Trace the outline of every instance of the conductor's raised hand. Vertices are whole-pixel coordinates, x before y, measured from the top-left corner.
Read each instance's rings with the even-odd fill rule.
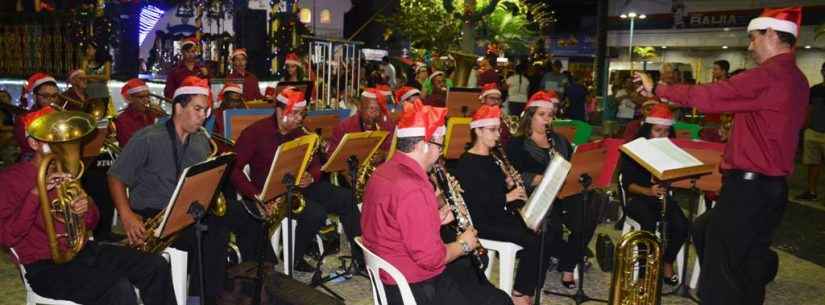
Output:
[[[649,74],[642,72],[634,72],[634,77],[633,81],[638,85],[637,92],[646,97],[653,97],[654,95],[653,91],[654,87],[654,82],[652,78]]]

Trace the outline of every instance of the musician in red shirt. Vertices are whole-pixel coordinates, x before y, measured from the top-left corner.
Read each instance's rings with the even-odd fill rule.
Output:
[[[196,76],[200,78],[208,79],[209,75],[208,69],[198,63],[198,55],[196,46],[199,42],[193,37],[189,37],[184,39],[181,43],[181,62],[170,71],[168,73],[164,90],[164,96],[171,100],[173,97],[175,91],[188,76]]]
[[[803,125],[809,92],[807,80],[797,66],[794,51],[802,16],[801,8],[766,9],[760,17],[751,20],[747,29],[750,40],[749,48],[758,66],[736,75],[729,79],[705,85],[679,85],[655,84],[649,75],[636,72],[636,81],[641,82],[640,92],[649,96],[654,95],[708,113],[733,112],[733,128],[720,165],[723,172],[723,182],[719,200],[708,220],[699,291],[703,304],[760,304],[764,302],[765,285],[775,278],[778,267],[778,257],[770,248],[772,235],[780,222],[787,202],[787,186],[786,177],[792,173],[799,132]]]
[[[340,122],[334,129],[326,150],[328,156],[332,154],[345,134],[349,133],[376,130],[388,131],[389,135],[382,145],[381,149],[387,151],[391,142],[391,138],[395,127],[390,116],[387,106],[387,97],[376,89],[368,88],[361,95],[361,101],[356,114]],[[383,156],[379,158],[383,161]]]
[[[422,101],[421,94],[420,90],[409,86],[405,86],[398,89],[395,94],[395,99],[397,104],[412,103],[416,101]]]
[[[232,51],[231,59],[233,72],[226,78],[230,81],[238,84],[242,84],[242,97],[244,101],[261,99],[262,97],[259,86],[259,82],[256,76],[250,72],[246,70],[248,56],[245,48],[238,48]]]
[[[302,91],[294,87],[286,87],[277,97],[275,113],[271,116],[254,123],[242,131],[235,145],[237,156],[230,175],[230,179],[237,192],[246,198],[253,199],[259,196],[265,183],[276,151],[281,144],[306,135],[300,128],[306,114],[307,102]],[[352,246],[352,256],[361,269],[363,265],[363,254],[353,241],[354,237],[362,234],[358,221],[360,214],[351,191],[321,180],[321,165],[318,156],[314,156],[307,169],[308,174],[300,177],[299,189],[307,202],[302,213],[296,217],[297,223],[294,248],[295,270],[309,273],[314,270],[303,258],[308,244],[314,240],[314,236],[323,225],[329,212],[338,215],[347,236]],[[248,176],[243,172],[246,165],[250,167]],[[251,240],[256,243],[260,235],[254,235]]]
[[[67,262],[58,264],[53,261],[39,201],[36,183],[39,163],[50,150],[48,144],[27,134],[26,143],[36,152],[31,160],[22,160],[0,172],[0,187],[3,191],[0,201],[0,246],[12,248],[16,253],[16,261],[25,267],[27,280],[34,292],[45,297],[72,301],[83,304],[138,304],[135,288],[139,289],[143,304],[176,305],[173,289],[169,264],[159,255],[144,253],[120,245],[104,244],[88,241],[75,257]],[[70,203],[71,212],[83,216],[83,221],[89,230],[95,227],[99,219],[98,209],[88,197],[82,195]],[[22,119],[27,129],[37,120],[45,120],[56,113],[49,107],[29,114]],[[47,178],[49,182],[47,188],[52,194],[56,184],[70,177],[63,173],[51,173]],[[54,220],[55,230],[58,236],[66,232],[64,224]],[[58,238],[59,246],[63,252],[68,249],[64,239]]]
[[[85,102],[86,98],[85,91],[87,87],[87,80],[86,73],[80,69],[75,69],[70,72],[67,79],[71,86],[63,93],[64,96],[81,103]],[[64,100],[61,104],[65,110],[84,111],[83,107],[84,106],[71,101]]]
[[[145,127],[153,124],[157,118],[152,114],[147,112],[147,105],[149,102],[149,88],[141,79],[133,78],[126,82],[121,90],[121,94],[127,103],[127,107],[116,117],[114,121],[116,128],[116,136],[120,147],[125,147],[132,135],[136,132]]]
[[[440,207],[427,173],[437,161],[443,148],[444,124],[447,109],[424,106],[418,101],[413,104],[406,104],[396,131],[398,137],[397,152],[390,160],[377,167],[366,187],[361,222],[363,229],[364,246],[397,268],[405,277],[409,284],[416,302],[422,304],[500,304],[501,298],[489,297],[488,291],[481,290],[471,291],[462,290],[461,285],[451,274],[445,271],[446,265],[471,252],[478,244],[475,228],[469,228],[453,242],[446,244],[441,240],[440,226],[452,222],[453,218],[448,206]],[[403,304],[401,296],[394,280],[382,272],[381,279],[385,283],[388,304]],[[509,303],[505,294],[503,303]]]
[[[55,78],[45,73],[39,72],[30,76],[25,87],[25,93],[29,93],[34,102],[31,106],[31,111],[36,111],[46,107],[50,107],[58,102],[59,98],[59,91]],[[23,122],[23,116],[19,115],[15,118],[14,133],[15,139],[20,149],[20,153],[19,160],[27,160],[33,157],[34,152],[27,142],[27,136]],[[28,105],[21,105],[25,107]]]

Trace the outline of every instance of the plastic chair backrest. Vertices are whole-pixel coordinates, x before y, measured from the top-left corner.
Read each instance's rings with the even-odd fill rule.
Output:
[[[382,270],[395,280],[401,295],[403,301],[405,305],[417,305],[413,296],[407,280],[399,270],[389,263],[369,250],[363,243],[362,237],[358,236],[355,241],[364,253],[367,271],[371,280],[374,304],[379,305],[387,305],[386,292],[380,277],[380,270]]]

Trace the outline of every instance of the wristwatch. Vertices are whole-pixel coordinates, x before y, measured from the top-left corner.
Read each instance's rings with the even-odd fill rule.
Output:
[[[472,249],[469,246],[467,242],[461,239],[458,239],[459,242],[462,247],[463,254],[467,254],[471,252]]]

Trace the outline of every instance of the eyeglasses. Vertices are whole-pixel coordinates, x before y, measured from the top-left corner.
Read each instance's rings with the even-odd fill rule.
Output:
[[[59,96],[59,94],[58,93],[50,94],[41,94],[39,93],[35,95],[42,97],[40,98],[43,98],[49,100],[54,100],[58,98]]]
[[[438,147],[439,150],[443,150],[444,146],[444,144],[438,143],[431,141],[427,141],[427,143],[434,145],[437,147]]]

